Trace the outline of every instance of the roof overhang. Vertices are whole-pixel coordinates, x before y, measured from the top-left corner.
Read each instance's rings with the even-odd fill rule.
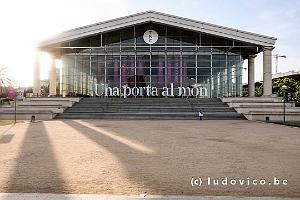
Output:
[[[248,43],[253,44],[259,46],[268,47],[275,46],[276,38],[268,36],[253,33],[230,28],[226,27],[189,19],[167,14],[157,12],[153,11],[148,11],[146,12],[138,13],[133,15],[127,16],[98,23],[69,30],[61,33],[55,37],[40,43],[39,46],[41,48],[52,47],[60,43],[66,42],[86,37],[119,29],[126,27],[149,22],[154,22],[164,24],[197,32],[199,32],[225,38]]]

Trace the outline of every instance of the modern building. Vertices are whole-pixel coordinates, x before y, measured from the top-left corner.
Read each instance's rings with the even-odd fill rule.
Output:
[[[86,95],[95,96],[100,88],[115,88],[121,89],[125,87],[134,88],[154,87],[158,89],[160,95],[164,88],[175,87],[175,96],[179,94],[178,88],[182,87],[189,88],[202,87],[208,92],[203,95],[207,97],[242,96],[243,61],[248,59],[249,96],[254,96],[254,71],[256,54],[263,52],[263,69],[264,95],[268,96],[272,94],[271,84],[272,80],[272,51],[276,38],[243,31],[153,11],[148,11],[132,15],[98,23],[74,29],[64,32],[55,37],[43,42],[39,46],[39,51],[47,52],[52,55],[53,61],[52,68],[49,79],[50,83],[50,95],[56,95],[56,73],[54,59],[59,59],[63,62],[60,74],[60,95]],[[37,58],[34,73],[34,93],[38,95],[40,87],[40,66]]]

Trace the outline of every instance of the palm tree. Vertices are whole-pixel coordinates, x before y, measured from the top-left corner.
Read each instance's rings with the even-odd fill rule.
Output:
[[[13,81],[11,78],[10,79],[7,73],[7,68],[1,67],[0,68],[0,87],[3,87],[1,86],[6,87],[12,85]]]
[[[0,68],[0,93],[1,97],[3,94],[1,93],[6,93],[7,89],[7,87],[12,86],[14,82],[13,81],[9,76],[7,73],[7,68],[1,67]]]

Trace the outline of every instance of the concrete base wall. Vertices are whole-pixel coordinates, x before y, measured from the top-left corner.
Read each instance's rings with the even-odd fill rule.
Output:
[[[42,111],[56,113],[64,113],[62,112],[66,109],[57,107],[50,106],[52,107],[46,106],[42,107],[30,106],[17,106],[17,112],[27,113],[25,112],[32,113],[37,112],[37,113]],[[0,107],[0,113],[14,113],[14,107]]]
[[[20,120],[31,120],[32,116],[35,116],[36,121],[37,120],[46,120],[53,119],[57,114],[62,113],[63,113],[66,108],[71,107],[72,107],[75,102],[79,102],[80,98],[56,98],[58,97],[51,98],[39,97],[35,97],[33,98],[26,98],[22,101],[17,102],[17,119]],[[0,107],[0,119],[7,120],[13,120],[15,115],[14,114],[14,105],[10,105],[12,106],[6,106]]]
[[[282,97],[267,97],[261,96],[263,97],[225,97],[221,98],[222,102],[228,103],[229,102],[282,102]]]
[[[269,117],[269,121],[280,122],[278,121],[283,121],[283,113],[251,113],[249,114],[244,114],[245,117],[249,120],[262,121],[266,121],[266,118]],[[287,113],[285,116],[286,121],[300,121],[300,114],[298,113]]]
[[[249,120],[266,121],[267,116],[269,119],[269,121],[283,121],[284,111],[284,105],[281,98],[275,97],[238,97],[236,98],[232,97],[228,98],[222,98],[222,101],[227,103],[230,107],[234,108],[237,112],[242,114]],[[300,121],[300,107],[295,107],[295,103],[286,103],[285,117],[286,121]]]
[[[283,102],[228,102],[229,107],[238,108],[248,108],[246,107],[253,108],[274,108],[276,107],[281,108],[279,107],[283,108],[284,105]],[[288,107],[295,107],[295,104],[293,103],[285,103],[285,106]]]
[[[77,97],[73,98],[67,98],[49,97],[50,98],[42,97],[31,97],[29,98],[25,98],[24,101],[20,102],[19,101],[19,105],[29,105],[36,106],[51,105],[55,105],[63,107],[71,107],[74,103],[79,102],[81,98]]]
[[[81,98],[82,97],[29,97],[25,98],[25,100],[32,101],[36,100],[43,101],[55,101],[59,100],[62,101],[62,100],[75,102],[79,102]]]
[[[250,113],[259,113],[263,112],[264,113],[277,113],[283,115],[284,111],[283,107],[277,107],[273,106],[275,107],[248,107],[244,108],[238,107],[234,109],[239,113],[245,114]],[[292,107],[286,107],[286,108],[285,112],[288,113],[295,114],[300,113],[300,108]]]
[[[32,113],[17,113],[16,118],[18,120],[31,120],[32,116],[35,116],[35,120],[48,120],[52,119],[57,115],[53,113],[38,113],[34,112]],[[14,120],[14,113],[4,113],[0,115],[0,119],[3,120]]]
[[[75,102],[67,101],[58,101],[60,100],[54,101],[47,101],[43,100],[43,101],[36,100],[32,100],[30,101],[26,101],[18,102],[18,104],[16,105],[23,106],[33,106],[37,107],[42,106],[50,106],[63,107],[67,108],[65,107],[71,107],[74,103]]]

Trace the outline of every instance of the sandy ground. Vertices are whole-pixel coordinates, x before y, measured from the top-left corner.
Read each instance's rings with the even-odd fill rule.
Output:
[[[12,124],[15,122],[12,120],[0,120],[0,126],[3,126]]]
[[[103,194],[118,194],[134,195],[146,192],[151,195],[199,195],[264,196],[300,197],[300,129],[278,125],[244,121],[120,121],[86,120],[55,120],[46,122],[28,123],[19,123],[14,126],[0,126],[0,192],[60,193]],[[207,177],[220,180],[226,177],[230,179],[266,179],[267,183],[263,185],[214,185],[207,185]],[[286,178],[288,185],[272,186],[274,177],[281,180]],[[200,177],[203,182],[202,186],[191,186],[192,177],[196,180]]]

